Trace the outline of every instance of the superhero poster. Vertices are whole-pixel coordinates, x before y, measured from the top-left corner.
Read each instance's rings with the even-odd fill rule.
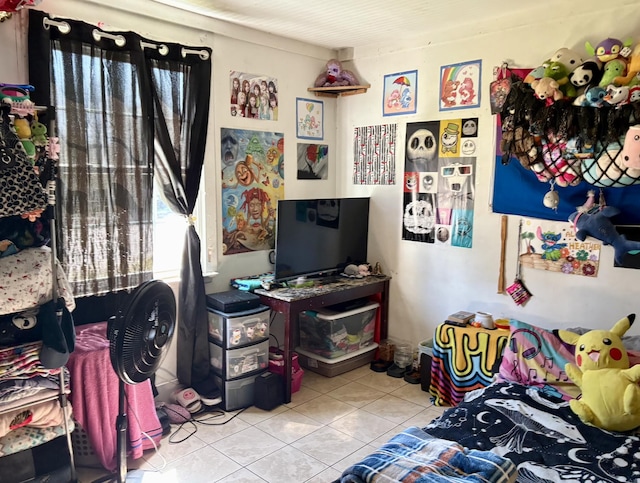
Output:
[[[472,244],[475,189],[478,118],[407,123],[406,132],[405,163],[403,186],[404,193],[402,223],[402,239],[434,244],[471,248]]]
[[[277,201],[284,198],[284,134],[238,129],[221,128],[223,251],[223,255],[228,255],[253,251],[274,249]]]

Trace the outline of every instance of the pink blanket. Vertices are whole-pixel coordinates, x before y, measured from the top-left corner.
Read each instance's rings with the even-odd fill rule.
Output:
[[[115,426],[118,413],[118,394],[119,380],[111,364],[109,352],[109,342],[106,337],[107,322],[76,327],[76,341],[75,350],[71,355],[67,365],[70,372],[71,397],[75,418],[86,432],[93,449],[103,466],[113,472],[117,466],[116,430]],[[162,428],[156,413],[150,380],[134,385],[125,385],[127,408],[129,455],[135,458],[140,458],[144,450],[153,448],[151,441],[141,433],[144,432],[158,444],[162,436]]]

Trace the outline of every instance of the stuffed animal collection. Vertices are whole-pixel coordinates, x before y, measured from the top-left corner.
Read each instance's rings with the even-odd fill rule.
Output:
[[[524,167],[532,171],[538,180],[559,188],[578,185],[583,181],[597,188],[625,187],[640,184],[640,41],[635,46],[632,40],[607,38],[594,45],[587,41],[583,49],[560,48],[533,69],[519,82],[513,83],[501,110],[503,164],[507,164],[512,156],[517,158]],[[558,204],[545,202],[545,206],[556,209]]]
[[[582,398],[570,400],[570,408],[585,423],[612,431],[628,431],[640,427],[640,364],[630,367],[629,357],[621,338],[635,321],[635,314],[631,314],[617,322],[611,330],[592,330],[582,335],[562,330],[557,334],[564,342],[575,345],[575,364],[567,363],[564,370],[568,376],[582,391]]]
[[[572,101],[574,105],[594,107],[611,106],[620,106],[631,102],[629,95],[632,87],[640,84],[640,43],[631,50],[632,40],[621,41],[615,38],[606,38],[594,46],[589,42],[584,43],[586,55],[576,50],[564,47],[559,49],[549,58],[545,60],[526,77],[525,82],[533,88],[536,96],[549,104],[560,99]],[[552,89],[560,90],[561,95],[555,92],[549,94]],[[591,89],[597,89],[596,93],[587,95]],[[557,82],[552,83],[549,78]],[[604,95],[600,94],[603,89]]]

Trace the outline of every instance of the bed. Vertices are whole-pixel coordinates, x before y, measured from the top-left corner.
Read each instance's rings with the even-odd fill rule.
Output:
[[[504,350],[498,373],[489,386],[467,393],[461,403],[444,411],[443,415],[419,428],[408,428],[371,454],[345,470],[338,482],[345,483],[408,481],[414,482],[471,481],[516,481],[520,483],[592,483],[640,482],[640,430],[623,433],[610,432],[584,423],[571,411],[568,401],[579,395],[579,389],[566,376],[563,369],[566,362],[573,360],[573,347],[562,342],[555,332],[512,319],[509,341]],[[404,439],[407,431],[444,448],[449,443],[453,449],[493,463],[493,471],[483,471],[478,466],[466,468],[448,468],[449,478],[439,468],[450,466],[447,458],[434,459],[433,455],[423,456],[420,452],[398,443]],[[640,363],[640,352],[632,350],[639,342],[637,338],[623,338],[632,364]]]

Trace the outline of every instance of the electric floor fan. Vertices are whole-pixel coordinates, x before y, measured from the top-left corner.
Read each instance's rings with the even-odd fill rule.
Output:
[[[117,442],[117,473],[96,480],[92,483],[113,482],[123,483],[135,480],[127,477],[127,422],[125,384],[137,384],[146,380],[154,374],[160,365],[168,349],[175,330],[176,304],[173,292],[165,282],[154,280],[144,283],[136,288],[131,294],[122,310],[109,320],[107,328],[107,335],[110,345],[110,360],[119,380],[119,410],[115,425]],[[141,481],[136,476],[135,481]]]

